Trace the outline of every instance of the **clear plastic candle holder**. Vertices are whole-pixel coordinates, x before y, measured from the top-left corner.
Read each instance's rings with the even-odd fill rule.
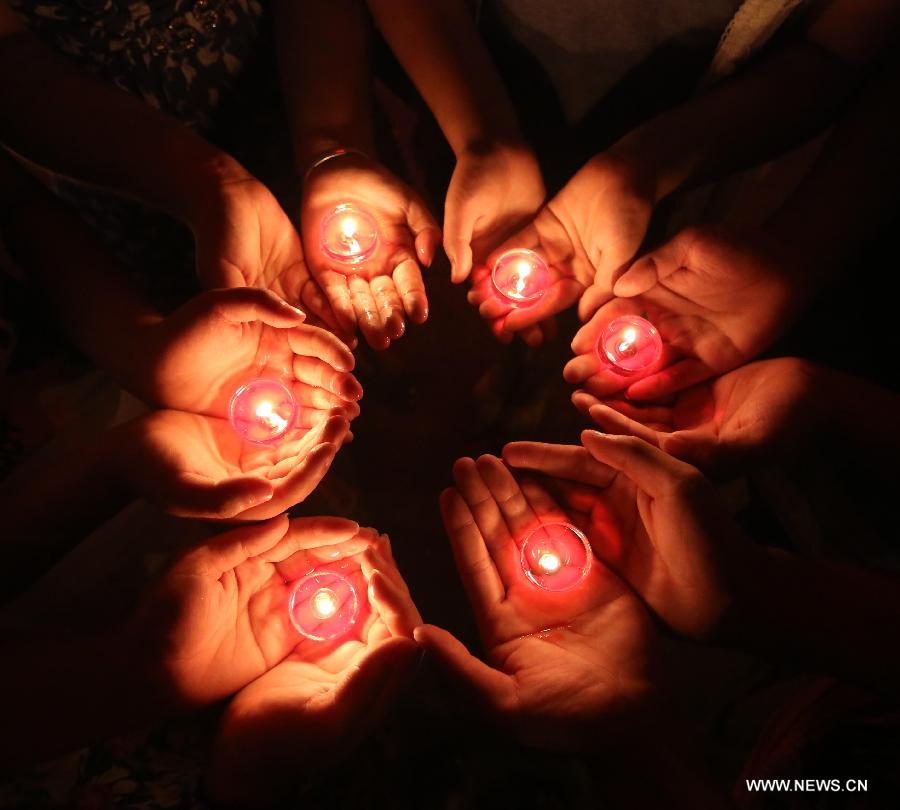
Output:
[[[338,206],[323,219],[321,227],[321,248],[325,255],[337,263],[353,267],[361,264],[371,257],[377,247],[379,240],[378,226],[374,217],[362,208],[349,204],[343,204]]]
[[[647,320],[639,316],[629,315],[619,317],[610,322],[602,332],[597,344],[597,353],[601,362],[612,366],[614,370],[621,374],[635,374],[649,369],[661,358],[663,347],[662,340],[657,329]]]
[[[232,397],[229,407],[229,419],[236,432],[247,441],[260,444],[268,444],[279,441],[296,422],[297,405],[289,389],[279,381],[268,379],[257,379],[240,386]]]
[[[528,249],[515,249],[504,253],[496,259],[492,272],[492,283],[498,294],[515,307],[525,307],[535,305],[550,287],[550,273],[548,265],[538,253]]]
[[[575,587],[586,577],[591,567],[592,551],[586,537],[580,530],[568,523],[547,523],[539,526],[527,536],[521,547],[521,565],[526,576],[535,586],[548,591],[565,591]]]
[[[296,582],[291,590],[288,606],[290,620],[295,629],[303,636],[315,641],[331,640],[347,634],[356,622],[359,615],[359,601],[356,590],[348,578],[335,572],[314,570]]]

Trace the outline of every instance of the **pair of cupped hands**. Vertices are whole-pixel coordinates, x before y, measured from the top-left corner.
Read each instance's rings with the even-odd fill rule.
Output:
[[[334,760],[373,729],[414,681],[425,652],[462,704],[476,707],[522,742],[556,750],[592,752],[606,739],[624,747],[657,712],[665,696],[658,674],[658,623],[685,638],[704,641],[729,639],[750,566],[764,567],[765,556],[738,531],[718,503],[714,488],[697,470],[638,438],[584,431],[580,447],[516,441],[506,446],[501,457],[461,458],[454,467],[455,486],[441,494],[441,510],[458,570],[476,619],[485,655],[477,659],[447,630],[424,624],[396,565],[387,537],[343,518],[278,518],[227,532],[184,554],[154,585],[131,620],[129,635],[139,639],[151,678],[147,695],[162,695],[169,705],[194,708],[235,694],[225,713],[213,749],[208,778],[213,795],[247,805],[276,800],[295,787],[298,776]],[[300,637],[290,624],[286,605],[293,582],[314,568],[337,566],[351,579],[365,607],[347,635],[328,642]],[[564,521],[577,526],[589,540],[594,557],[587,577],[567,592],[542,591],[524,575],[520,561],[520,543],[538,524]]]

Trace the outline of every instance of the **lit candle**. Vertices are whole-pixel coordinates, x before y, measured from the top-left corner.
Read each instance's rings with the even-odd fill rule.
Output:
[[[229,410],[229,419],[236,432],[247,441],[263,444],[271,443],[277,441],[294,425],[297,408],[295,401],[289,389],[280,382],[269,379],[257,379],[239,387],[231,399]]]
[[[615,371],[621,374],[634,374],[651,368],[661,358],[663,346],[658,330],[648,321],[642,317],[630,315],[617,318],[610,322],[603,331],[597,343],[597,354],[603,363],[612,365]]]
[[[341,204],[324,218],[321,228],[321,247],[326,256],[341,264],[358,265],[366,261],[374,252],[378,243],[379,235],[377,223],[374,217],[364,209],[348,204]]]
[[[355,623],[359,614],[359,602],[355,588],[346,577],[331,571],[314,570],[296,582],[291,591],[288,607],[290,621],[298,632],[307,638],[318,641],[330,640],[346,634]]]
[[[592,553],[589,543],[583,533],[569,523],[548,523],[539,526],[527,536],[521,548],[521,564],[526,577],[535,585],[542,589],[550,591],[564,591],[573,588],[586,577],[591,567]]]
[[[495,262],[492,274],[493,286],[500,295],[516,307],[524,307],[533,305],[543,296],[550,284],[550,272],[547,264],[541,256],[532,250],[524,249],[515,249],[503,253]]]

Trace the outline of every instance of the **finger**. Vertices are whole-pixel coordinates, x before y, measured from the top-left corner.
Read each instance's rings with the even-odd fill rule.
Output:
[[[592,406],[599,403],[599,399],[582,389],[577,389],[571,396],[571,400],[574,406],[582,413],[586,416],[589,416],[589,411]]]
[[[282,562],[298,551],[314,549],[337,545],[354,537],[359,530],[359,525],[355,521],[339,517],[317,516],[318,517],[295,518],[290,520],[284,538],[265,557],[272,562]]]
[[[584,291],[579,301],[578,310],[579,319],[583,322],[585,322],[594,315],[599,308],[610,301],[613,297],[612,293],[607,286],[598,284],[593,284]]]
[[[535,348],[541,345],[544,340],[544,333],[540,324],[528,327],[518,333],[520,337],[527,346]]]
[[[294,354],[307,357],[316,357],[339,371],[349,372],[354,368],[355,360],[352,352],[338,337],[323,329],[311,326],[303,326],[291,330],[287,334],[289,347]]]
[[[665,405],[658,405],[630,402],[624,399],[616,398],[609,398],[601,402],[595,400],[592,404],[602,404],[616,411],[625,416],[646,426],[652,426],[656,424],[670,426],[672,419],[672,407]]]
[[[410,259],[399,263],[395,269],[393,275],[394,283],[403,303],[403,307],[412,322],[416,324],[424,323],[428,319],[429,310],[426,292],[421,272],[417,264]]]
[[[323,388],[296,381],[290,385],[299,414],[305,411],[322,411],[329,412],[345,405],[347,401]],[[278,448],[279,456],[283,458],[291,454],[289,445],[283,439]],[[289,434],[291,442],[296,439],[302,440],[302,435],[299,436],[295,433]]]
[[[389,345],[390,341],[385,330],[385,325],[374,299],[370,285],[365,279],[354,275],[348,282],[356,320],[360,327],[367,342],[373,348],[377,350],[385,350]]]
[[[523,480],[520,485],[523,493],[535,513],[539,515],[542,523],[550,523],[554,522],[569,523],[569,517],[560,507],[554,499],[536,480]]]
[[[378,645],[364,656],[357,666],[350,669],[336,685],[334,695],[334,702],[346,724],[348,732],[357,742],[375,727],[398,694],[398,688],[416,665],[419,655],[419,647],[407,638],[391,638]]]
[[[280,543],[288,530],[289,525],[286,515],[281,515],[265,522],[232,530],[214,538],[205,548],[207,561],[218,578],[222,573],[231,570],[252,557],[264,555]]]
[[[507,464],[518,469],[529,469],[552,477],[575,481],[602,488],[609,486],[615,478],[616,472],[607,465],[600,463],[590,455],[584,447],[533,442],[512,442],[503,447],[503,459]]]
[[[392,635],[404,637],[412,639],[414,629],[421,624],[421,617],[410,597],[407,590],[399,587],[377,568],[372,572],[369,582],[369,591],[370,599],[375,606]]]
[[[277,328],[297,327],[307,317],[303,311],[289,304],[277,295],[269,290],[248,287],[239,287],[230,289],[213,291],[207,294],[214,303],[214,310],[226,320],[235,323],[258,321]]]
[[[518,547],[522,538],[539,522],[539,518],[525,497],[516,479],[500,459],[490,455],[482,455],[476,462],[477,470],[501,513],[511,535]]]
[[[504,585],[470,509],[461,495],[455,489],[447,489],[441,494],[440,503],[442,517],[452,548],[457,568],[471,604],[477,613],[483,613],[501,601],[505,595]]]
[[[633,435],[655,446],[659,446],[659,434],[654,430],[634,420],[629,418],[615,410],[602,404],[598,404],[590,408],[590,415],[593,421],[603,430],[607,433],[625,435]]]
[[[594,458],[619,471],[651,497],[660,497],[671,492],[687,479],[695,478],[698,474],[695,468],[676,459],[645,441],[632,436],[619,436],[600,433],[596,431],[583,431],[582,436],[582,443]]]
[[[407,219],[408,225],[414,236],[416,255],[421,263],[427,267],[432,264],[435,252],[441,241],[441,231],[430,211],[417,194],[411,194],[407,210]]]
[[[294,357],[293,370],[295,378],[306,385],[325,390],[347,401],[356,402],[362,398],[364,390],[353,375],[345,372],[337,371],[330,365],[320,359],[309,357]]]
[[[348,331],[340,322],[330,302],[326,299],[318,285],[313,279],[309,279],[303,286],[300,295],[300,299],[306,308],[308,315],[307,324],[325,329],[340,339],[345,345],[351,349],[355,348],[358,343],[355,333],[356,325],[354,320],[352,331]]]
[[[316,274],[318,282],[329,301],[332,309],[343,331],[351,335],[356,333],[358,320],[349,287],[349,280],[346,274],[336,271],[328,269]]]
[[[450,681],[452,685],[479,705],[493,711],[512,705],[514,696],[514,683],[510,677],[492,668],[470,654],[463,644],[445,630],[432,625],[423,625],[415,629],[415,640],[433,659]]]
[[[452,201],[446,206],[444,222],[444,249],[451,263],[451,283],[458,284],[465,280],[471,272],[473,255],[471,245],[477,213],[464,202],[460,204]]]
[[[519,331],[527,326],[539,323],[566,309],[578,300],[584,289],[580,283],[573,279],[566,278],[555,281],[535,305],[525,308],[514,309],[507,317],[503,328],[509,331]]]
[[[619,277],[613,288],[616,297],[633,297],[644,293],[661,281],[682,267],[687,257],[687,250],[690,240],[683,239],[683,231],[655,250],[639,258]]]
[[[473,517],[479,533],[492,559],[505,590],[517,581],[518,574],[516,561],[518,549],[502,513],[490,490],[483,480],[477,467],[476,462],[469,458],[463,458],[454,463],[453,472],[458,492],[465,501]]]
[[[700,360],[691,358],[679,361],[630,385],[626,391],[626,396],[633,400],[654,401],[664,399],[676,393],[706,380],[717,373]]]
[[[405,332],[406,326],[404,318],[404,309],[392,277],[381,275],[371,279],[370,288],[378,309],[388,337],[392,341],[401,337]]]
[[[256,476],[245,475],[217,481],[192,473],[182,473],[177,475],[160,500],[160,506],[175,516],[211,519],[226,519],[236,517],[246,511],[267,503],[274,497],[274,488],[270,481]]]

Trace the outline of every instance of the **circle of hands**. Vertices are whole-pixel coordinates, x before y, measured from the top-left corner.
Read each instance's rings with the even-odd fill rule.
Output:
[[[812,371],[798,359],[747,362],[773,343],[792,305],[782,258],[762,240],[719,229],[690,229],[636,259],[652,212],[652,199],[597,157],[548,202],[535,160],[512,152],[497,160],[471,154],[460,159],[448,190],[443,238],[454,282],[470,281],[469,299],[502,342],[519,335],[532,346],[554,333],[554,315],[577,303],[583,323],[563,376],[579,386],[572,403],[605,433],[587,429],[576,447],[515,441],[495,456],[459,459],[440,504],[456,565],[476,619],[485,655],[476,658],[446,630],[422,622],[384,536],[339,517],[289,519],[282,513],[311,494],[351,432],[363,391],[353,375],[355,331],[380,350],[429,316],[421,268],[430,265],[442,234],[420,198],[385,168],[360,155],[343,155],[313,170],[303,189],[300,233],[268,190],[252,178],[230,184],[196,236],[198,273],[210,290],[149,326],[144,397],[160,409],[119,429],[132,461],[117,471],[132,487],[177,516],[248,521],[181,556],[149,590],[137,615],[163,689],[184,706],[202,705],[233,695],[211,758],[211,789],[234,800],[251,802],[282,789],[278,779],[298,760],[315,764],[344,751],[376,724],[414,676],[424,651],[452,686],[521,740],[566,750],[593,746],[599,724],[623,735],[655,707],[660,691],[654,676],[660,627],[693,640],[712,640],[721,632],[742,571],[759,554],[718,505],[714,489],[698,468],[715,475],[748,464],[761,452],[788,452],[810,398]],[[285,609],[292,583],[316,567],[349,570],[365,606],[351,633],[332,641],[299,640]],[[591,545],[594,563],[584,581],[565,593],[542,592],[525,577],[520,564],[520,543],[538,524],[563,521],[579,527]],[[299,407],[299,420],[275,446],[251,445],[232,431],[227,416],[229,397],[249,377],[286,379]],[[383,241],[364,271],[348,274],[330,265],[317,245],[320,218],[343,201],[360,204],[375,216]],[[643,313],[657,326],[666,346],[662,358],[644,375],[619,376],[600,363],[593,349],[605,324],[623,313]],[[512,246],[536,249],[550,264],[551,286],[535,306],[515,310],[490,291],[490,260]]]

